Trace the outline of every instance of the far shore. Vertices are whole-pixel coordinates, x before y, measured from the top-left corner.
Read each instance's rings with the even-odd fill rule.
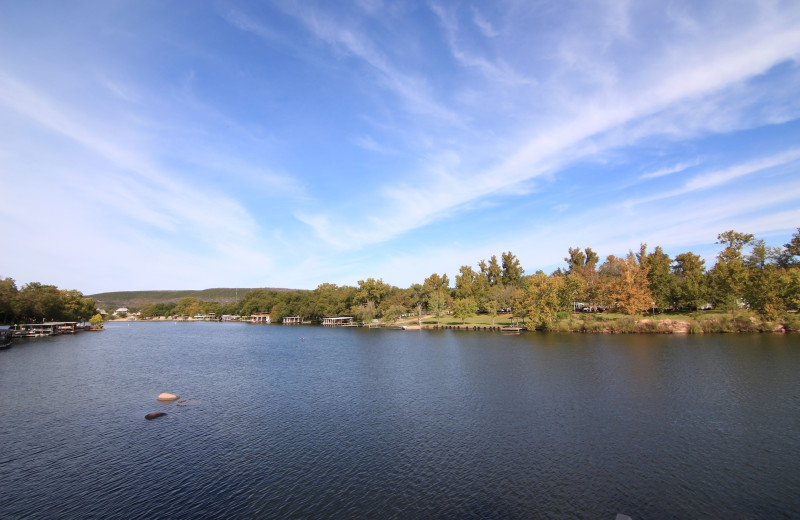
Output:
[[[481,314],[461,320],[448,314],[439,317],[429,314],[420,317],[408,316],[390,323],[384,322],[375,325],[390,328],[403,328],[407,330],[433,330],[437,329],[483,331],[500,331],[504,330],[564,332],[579,333],[606,333],[691,334],[714,333],[749,333],[762,332],[777,333],[800,332],[800,320],[795,312],[791,314],[785,319],[773,322],[763,321],[756,314],[746,311],[729,312],[719,311],[701,311],[688,314],[665,314],[653,316],[630,316],[613,313],[561,313],[558,319],[545,328],[528,328],[531,324],[509,314],[500,314],[494,317],[485,314]],[[110,322],[126,322],[137,321],[130,318],[118,318],[105,321]],[[163,318],[149,321],[202,321],[200,320],[176,320]]]

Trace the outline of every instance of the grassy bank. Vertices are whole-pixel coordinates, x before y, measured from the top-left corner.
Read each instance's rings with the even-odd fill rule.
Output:
[[[773,322],[761,320],[756,314],[748,311],[738,311],[734,313],[721,311],[702,311],[685,314],[664,314],[653,316],[631,316],[613,313],[559,313],[559,318],[545,330],[557,332],[604,333],[652,333],[675,334],[730,333],[745,333],[768,332],[773,333],[800,332],[800,317],[796,313],[786,315],[783,319]],[[437,323],[440,327],[478,329],[530,325],[514,318],[509,314],[500,314],[493,319],[487,315],[477,315],[462,321],[450,315],[441,316]],[[433,328],[437,326],[436,316],[425,315],[422,321],[422,328]],[[400,320],[394,324],[409,327],[417,327],[419,320],[415,317]]]

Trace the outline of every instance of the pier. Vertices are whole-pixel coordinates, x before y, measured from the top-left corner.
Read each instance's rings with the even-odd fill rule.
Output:
[[[61,334],[75,334],[78,330],[78,322],[46,322],[42,323],[37,323],[21,324],[13,329],[13,337],[38,337],[51,336]]]
[[[255,313],[251,314],[249,322],[253,323],[257,323],[268,324],[270,323],[270,313]]]
[[[353,322],[353,317],[325,317],[322,321],[322,326],[339,327],[351,327],[356,326]]]

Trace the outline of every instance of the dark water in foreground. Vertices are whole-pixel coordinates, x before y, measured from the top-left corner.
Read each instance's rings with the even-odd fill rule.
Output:
[[[683,518],[800,518],[800,339],[796,336],[600,336],[525,334],[518,336],[456,331],[400,331],[207,323],[128,323],[107,325],[108,331],[20,343],[0,354],[0,518],[564,518],[613,519],[618,512],[640,519]],[[184,405],[154,401],[165,390],[190,401]],[[145,413],[165,410],[168,416],[146,422]]]

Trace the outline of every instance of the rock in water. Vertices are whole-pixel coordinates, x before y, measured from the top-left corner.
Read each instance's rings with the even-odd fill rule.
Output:
[[[158,401],[173,401],[179,399],[179,396],[173,394],[167,393],[161,393],[157,398]]]
[[[167,415],[165,412],[154,412],[147,414],[144,419],[150,420]]]

